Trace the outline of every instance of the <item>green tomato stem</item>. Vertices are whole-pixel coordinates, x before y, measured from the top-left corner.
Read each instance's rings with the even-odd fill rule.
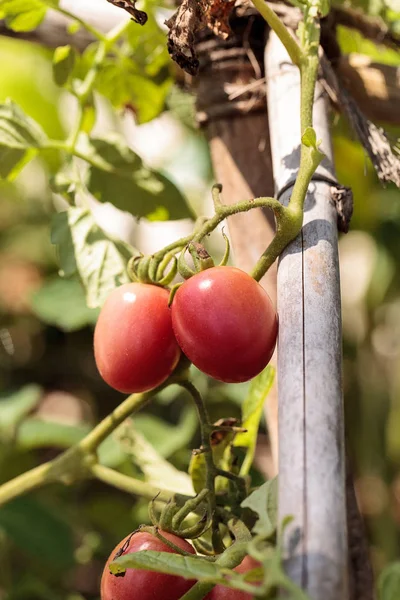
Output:
[[[142,408],[149,401],[151,397],[170,383],[175,383],[179,382],[179,376],[172,376],[169,380],[154,390],[140,394],[132,394],[111,413],[96,426],[79,442],[52,460],[20,475],[0,486],[0,505],[28,492],[43,486],[57,481],[69,485],[79,480],[89,477],[93,474],[104,481],[107,476],[112,481],[112,485],[118,484],[127,486],[126,479],[122,484],[122,479],[110,469],[106,471],[106,467],[98,466],[96,453],[99,446],[125,419]],[[148,493],[152,498],[157,494],[158,490],[148,488]],[[129,491],[134,492],[134,488],[142,483],[133,481]],[[100,468],[96,469],[96,465]]]
[[[300,66],[303,54],[299,45],[295,39],[273,10],[266,4],[265,0],[252,0],[252,2],[262,16],[279,38],[285,47],[294,65]]]
[[[5,504],[10,501],[19,496],[39,488],[49,482],[49,476],[51,469],[51,463],[44,463],[24,473],[5,483],[0,486],[0,506]]]
[[[105,40],[106,36],[87,22],[82,19],[78,16],[72,13],[68,10],[60,7],[61,6],[55,6],[55,11],[56,9],[58,13],[62,14],[68,18],[73,20],[77,22],[82,27],[96,38],[99,40]]]
[[[200,393],[194,385],[188,380],[179,382],[180,386],[189,392],[195,404],[198,414],[201,436],[202,450],[204,454],[206,466],[206,482],[205,487],[209,492],[207,496],[208,507],[212,520],[212,530],[218,539],[218,532],[217,507],[215,491],[215,479],[217,470],[214,463],[211,442],[212,425],[209,420],[207,409]]]
[[[120,490],[135,495],[140,496],[150,501],[157,497],[157,501],[164,503],[166,503],[174,497],[174,492],[172,491],[160,490],[150,484],[132,477],[125,475],[103,465],[99,464],[93,464],[90,470],[93,476],[99,480]]]

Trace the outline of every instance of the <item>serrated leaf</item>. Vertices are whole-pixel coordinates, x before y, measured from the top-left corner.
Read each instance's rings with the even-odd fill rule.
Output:
[[[27,385],[16,392],[0,397],[0,431],[2,435],[15,427],[38,403],[42,395],[42,391],[40,387],[36,385]]]
[[[157,219],[170,220],[193,217],[193,214],[181,192],[170,180],[160,173],[145,166],[139,156],[127,146],[124,140],[116,135],[105,138],[93,138],[89,140],[85,135],[80,137],[80,149],[83,155],[87,155],[91,164],[88,175],[87,188],[101,202],[108,202],[120,209],[128,212],[138,217],[145,217],[151,220]]]
[[[244,508],[249,508],[258,515],[258,519],[253,529],[254,533],[262,535],[267,538],[272,536],[275,532],[277,527],[278,486],[278,480],[275,476],[275,478],[265,483],[247,497],[240,505]]]
[[[0,526],[19,548],[23,552],[61,569],[71,567],[74,563],[74,548],[73,535],[69,526],[56,515],[44,506],[32,498],[18,498],[0,508]]]
[[[243,403],[242,410],[242,427],[247,430],[246,433],[241,433],[237,434],[234,440],[234,446],[242,447],[247,449],[246,456],[241,467],[240,475],[243,476],[249,473],[254,457],[257,440],[258,431],[264,404],[273,384],[275,373],[275,369],[268,365],[259,375],[252,380],[248,393]]]
[[[25,114],[19,106],[9,100],[0,105],[0,177],[11,179],[27,161],[34,157],[35,149],[39,149],[41,145],[46,139],[46,135],[37,123]]]
[[[86,291],[86,300],[88,308],[96,308],[102,305],[109,293],[119,286],[130,281],[126,270],[128,261],[134,252],[130,246],[121,241],[114,240],[103,231],[95,222],[92,214],[87,209],[72,207],[68,211],[58,214],[53,222],[52,235],[52,242],[58,246],[60,265],[64,275],[68,277],[78,273]]]
[[[53,76],[56,84],[60,86],[64,86],[68,82],[72,72],[75,64],[76,52],[70,45],[64,45],[56,48],[54,52],[53,59]]]
[[[394,562],[386,567],[382,572],[379,577],[377,585],[378,590],[379,600],[398,600],[400,597],[400,562]]]
[[[69,280],[57,278],[48,281],[37,291],[33,295],[31,301],[31,306],[34,312],[43,322],[57,327],[65,331],[74,331],[82,328],[88,325],[94,325],[97,321],[99,310],[87,308],[84,291],[81,284],[76,280]]]
[[[36,417],[32,417],[24,420],[19,427],[16,438],[16,442],[18,447],[25,450],[30,450],[38,448],[52,447],[66,449],[77,443],[87,434],[90,429],[88,426],[69,425],[40,419]]]

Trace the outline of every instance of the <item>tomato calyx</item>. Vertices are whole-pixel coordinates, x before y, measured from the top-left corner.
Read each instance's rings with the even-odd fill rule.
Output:
[[[172,282],[176,275],[178,262],[175,253],[167,253],[161,258],[154,256],[137,255],[131,258],[127,268],[130,279],[135,282],[151,284],[163,287],[167,287]]]
[[[183,502],[176,497],[168,502],[158,515],[155,507],[156,497],[151,501],[149,508],[149,515],[155,529],[168,532],[185,539],[195,539],[203,535],[209,528],[212,522],[212,516],[209,509],[208,497],[210,493],[208,489],[204,489],[195,497]],[[194,512],[198,515],[195,522],[190,517]]]

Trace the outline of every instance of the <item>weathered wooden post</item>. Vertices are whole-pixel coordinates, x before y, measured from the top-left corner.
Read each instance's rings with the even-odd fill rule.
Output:
[[[314,110],[314,126],[326,157],[314,177],[308,192],[302,232],[280,257],[278,272],[278,307],[280,319],[278,350],[279,442],[279,519],[292,515],[294,519],[284,532],[284,545],[288,573],[315,600],[347,600],[347,553],[344,440],[341,374],[341,320],[337,236],[337,217],[330,193],[330,183],[321,179],[335,180],[325,95],[318,85]],[[298,69],[292,65],[285,49],[275,35],[271,33],[266,52],[266,75],[273,168],[276,191],[283,203],[288,202],[299,165],[300,117],[300,79]]]

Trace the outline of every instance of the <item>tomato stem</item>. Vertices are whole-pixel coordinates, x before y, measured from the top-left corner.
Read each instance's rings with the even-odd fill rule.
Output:
[[[213,546],[217,553],[223,550],[222,543],[219,532],[219,526],[217,516],[217,507],[215,491],[215,479],[217,472],[213,457],[211,442],[212,427],[204,401],[200,393],[190,380],[179,382],[179,385],[188,391],[194,401],[197,410],[199,421],[201,437],[201,448],[204,453],[206,468],[206,482],[205,487],[209,492],[207,497],[208,507],[212,520],[213,541],[220,547],[216,548],[213,542]]]

